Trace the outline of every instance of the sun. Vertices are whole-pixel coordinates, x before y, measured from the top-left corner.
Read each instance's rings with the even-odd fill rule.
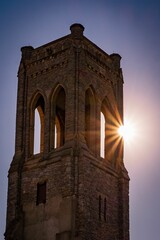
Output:
[[[127,120],[124,122],[124,125],[122,125],[118,128],[118,132],[119,136],[123,138],[125,142],[128,142],[126,143],[133,141],[136,133],[136,131],[135,127],[133,123]]]

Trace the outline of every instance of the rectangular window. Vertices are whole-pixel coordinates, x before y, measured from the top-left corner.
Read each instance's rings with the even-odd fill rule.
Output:
[[[39,205],[41,203],[45,204],[46,202],[46,182],[42,183],[38,183],[37,186],[37,205]]]

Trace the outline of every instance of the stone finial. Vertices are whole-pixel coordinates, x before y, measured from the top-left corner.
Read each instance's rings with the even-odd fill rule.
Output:
[[[22,56],[23,59],[29,60],[31,56],[32,52],[34,49],[32,46],[25,46],[21,48]]]
[[[71,34],[76,37],[80,37],[83,36],[83,32],[85,28],[84,27],[84,26],[78,23],[75,23],[70,26]]]
[[[114,53],[109,56],[112,58],[114,66],[117,68],[120,68],[120,64],[121,56],[119,55],[120,54]]]

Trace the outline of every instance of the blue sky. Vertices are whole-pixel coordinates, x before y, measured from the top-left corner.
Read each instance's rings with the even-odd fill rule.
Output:
[[[124,101],[125,117],[131,119],[135,124],[137,128],[137,136],[131,143],[125,144],[125,155],[124,160],[131,179],[130,184],[130,222],[131,240],[135,240],[139,239],[146,240],[159,240],[160,219],[160,176],[159,172],[160,166],[160,143],[159,139],[160,133],[159,121],[160,117],[160,21],[160,2],[152,0],[100,0],[94,1],[88,0],[61,0],[57,1],[51,0],[17,0],[11,1],[7,0],[0,2],[0,96],[1,117],[0,122],[0,182],[1,186],[0,209],[0,239],[3,239],[5,224],[6,201],[7,187],[7,177],[9,166],[13,156],[14,152],[17,82],[17,71],[21,55],[20,50],[21,46],[30,45],[37,47],[51,41],[70,33],[69,27],[73,23],[78,22],[84,25],[85,28],[84,35],[109,54],[116,52],[122,56],[121,65],[123,69],[124,81]]]

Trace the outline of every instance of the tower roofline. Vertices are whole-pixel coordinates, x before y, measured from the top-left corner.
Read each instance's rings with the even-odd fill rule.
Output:
[[[84,37],[83,33],[85,29],[85,28],[82,24],[78,23],[75,23],[71,25],[70,28],[71,33],[62,37],[52,41],[46,44],[39,46],[35,48],[34,48],[31,46],[25,46],[21,48],[21,50],[24,49],[28,48],[34,50],[40,50],[42,48],[48,47],[59,42],[63,41],[68,38],[74,37],[75,38],[80,38],[87,42],[94,47],[104,55],[108,57],[111,57],[112,61],[115,58],[120,61],[122,57],[117,53],[113,53],[109,54],[99,47],[93,42],[85,36]]]

